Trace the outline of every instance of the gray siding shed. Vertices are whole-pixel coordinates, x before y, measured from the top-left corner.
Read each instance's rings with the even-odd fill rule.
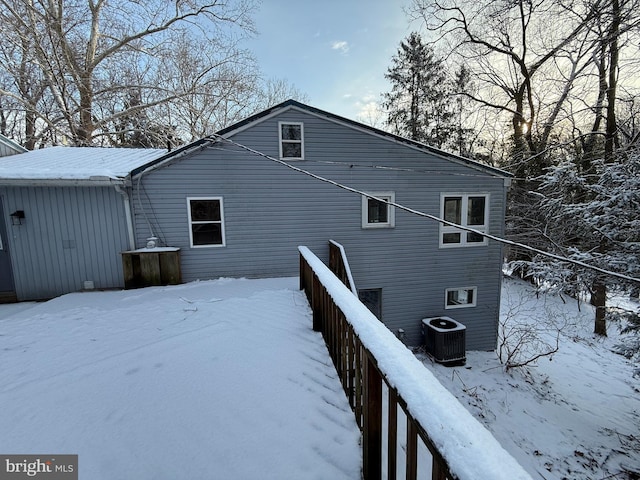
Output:
[[[164,155],[165,150],[149,149],[70,147],[58,146],[0,158],[0,220],[5,228],[0,230],[6,236],[0,259],[0,275],[4,278],[11,277],[11,292],[0,291],[0,301],[45,299],[83,289],[85,282],[91,282],[96,289],[123,287],[124,283],[120,253],[131,248],[134,241],[128,199],[125,189],[130,171]],[[14,226],[11,218],[12,212],[24,212],[24,220]]]
[[[118,253],[128,249],[129,242],[125,221],[123,197],[112,187],[0,187],[6,213],[23,209],[26,218],[23,225],[13,225],[7,222],[16,294],[19,301],[45,299],[82,289],[85,281],[93,281],[95,288],[114,288],[123,286],[122,262]]]
[[[150,235],[158,236],[164,245],[181,248],[182,276],[185,281],[222,277],[261,277],[298,275],[298,245],[306,245],[324,261],[328,260],[328,240],[333,239],[345,247],[357,289],[382,289],[382,321],[393,331],[404,328],[409,344],[420,344],[420,322],[422,318],[447,315],[467,325],[467,345],[469,349],[488,350],[495,349],[501,280],[502,249],[500,244],[490,241],[488,245],[459,248],[439,248],[439,223],[395,208],[395,228],[362,229],[362,196],[288,169],[282,165],[226,142],[204,142],[134,177],[132,193],[137,246],[143,246]],[[441,193],[480,193],[489,195],[489,233],[503,235],[506,186],[505,176],[494,170],[384,135],[294,103],[221,132],[233,141],[275,158],[279,157],[278,122],[300,122],[304,124],[304,159],[289,163],[318,175],[366,192],[394,192],[396,203],[440,217]],[[225,246],[190,248],[187,197],[222,197],[224,212]],[[445,310],[445,288],[477,287],[477,307]]]

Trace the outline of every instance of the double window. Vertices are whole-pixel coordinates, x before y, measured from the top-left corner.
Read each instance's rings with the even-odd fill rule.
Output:
[[[382,192],[380,193],[369,193],[373,198],[362,196],[362,228],[393,228],[395,225],[395,211],[393,206],[387,202],[395,203],[395,194],[392,192]]]
[[[447,221],[463,226],[469,227],[480,232],[487,232],[488,228],[488,218],[489,194],[442,194],[441,199],[441,218]],[[442,224],[440,226],[440,247],[447,247],[468,246],[479,245],[487,245],[487,238],[475,232],[469,232],[453,226]]]
[[[279,122],[279,132],[280,158],[285,159],[304,159],[304,134],[303,123],[292,123]]]
[[[192,248],[205,247],[225,246],[223,202],[222,197],[187,197],[189,225],[190,243]]]
[[[465,287],[463,288],[456,288],[446,289],[445,296],[445,309],[450,309],[470,307],[476,307],[477,287]]]

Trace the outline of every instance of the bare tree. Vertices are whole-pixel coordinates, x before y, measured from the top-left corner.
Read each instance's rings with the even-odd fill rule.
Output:
[[[501,113],[501,118],[510,122],[511,152],[504,166],[517,176],[511,193],[508,210],[507,231],[516,240],[552,250],[574,249],[608,258],[612,243],[605,235],[586,229],[581,237],[561,233],[567,230],[566,216],[543,214],[538,202],[550,193],[541,189],[542,175],[553,165],[569,159],[577,164],[577,173],[595,184],[606,169],[599,166],[603,158],[606,163],[617,163],[622,130],[617,119],[618,93],[625,45],[635,45],[628,39],[637,34],[640,23],[640,3],[636,0],[587,0],[579,2],[556,0],[511,0],[467,2],[452,0],[414,0],[412,11],[414,17],[422,20],[427,29],[438,34],[437,42],[447,42],[452,58],[469,67],[479,92],[469,95],[478,106]],[[605,319],[607,288],[605,279],[595,276],[587,287],[591,295],[591,302],[596,308],[595,333],[606,335]],[[560,193],[565,203],[589,203],[593,198],[569,191]],[[524,267],[533,260],[517,250],[514,258]]]
[[[477,104],[510,116],[511,132],[514,152],[511,162],[517,176],[537,175],[544,166],[542,152],[547,148],[548,140],[562,110],[563,104],[576,78],[589,64],[594,39],[589,36],[589,25],[598,14],[595,6],[585,6],[579,11],[568,10],[561,2],[550,1],[532,2],[527,0],[462,2],[451,0],[413,0],[412,17],[422,19],[427,29],[438,34],[440,42],[446,41],[448,49],[458,62],[466,66],[478,87],[477,94],[466,93]],[[536,162],[526,161],[532,155],[536,155]],[[555,25],[553,29],[547,28],[551,21]],[[529,173],[533,163],[534,171]]]
[[[32,148],[38,140],[48,136],[55,142],[68,142],[80,145],[100,143],[100,137],[108,137],[119,119],[156,106],[170,103],[200,92],[203,84],[210,87],[222,65],[243,65],[244,56],[235,46],[238,38],[253,32],[249,14],[253,7],[250,1],[223,2],[216,0],[165,1],[153,0],[142,2],[91,0],[0,0],[0,23],[4,33],[0,63],[5,77],[14,81],[0,85],[0,94],[19,103],[23,111],[24,137]],[[214,46],[218,53],[215,59],[207,58],[210,64],[191,69],[192,77],[181,84],[179,78],[184,71],[176,66],[181,48],[191,48],[200,53],[211,54]],[[132,88],[139,92],[139,101],[134,104],[126,103]],[[184,46],[183,39],[190,39],[188,46]]]

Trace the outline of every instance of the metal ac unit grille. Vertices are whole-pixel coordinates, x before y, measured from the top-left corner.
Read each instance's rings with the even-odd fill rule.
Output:
[[[426,350],[427,354],[433,358],[436,362],[449,365],[457,364],[460,365],[466,363],[466,327],[462,324],[448,317],[435,317],[433,318],[427,318],[422,320],[422,327]]]

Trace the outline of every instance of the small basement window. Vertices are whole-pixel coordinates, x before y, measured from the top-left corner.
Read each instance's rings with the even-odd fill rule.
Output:
[[[279,122],[279,134],[280,158],[285,159],[304,159],[304,134],[303,123],[291,123]]]
[[[391,228],[395,227],[395,211],[394,207],[385,202],[395,202],[395,194],[392,192],[386,192],[382,193],[369,193],[376,198],[372,198],[365,196],[362,197],[362,228]]]
[[[450,309],[472,307],[476,307],[477,287],[465,287],[463,288],[456,288],[446,289],[445,296],[445,308]]]
[[[188,209],[190,244],[192,248],[223,246],[225,245],[225,240],[223,208],[223,201],[221,197],[213,197],[199,198],[187,197]]]
[[[382,289],[359,289],[358,292],[358,297],[361,302],[380,320],[382,319]]]

